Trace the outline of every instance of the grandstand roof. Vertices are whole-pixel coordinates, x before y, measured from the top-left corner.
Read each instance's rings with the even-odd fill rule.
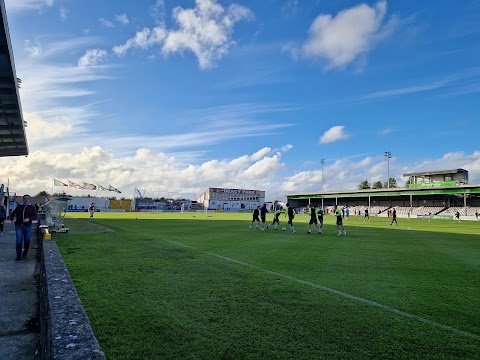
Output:
[[[19,81],[16,76],[8,26],[7,21],[4,1],[0,0],[1,15],[0,34],[0,157],[13,156],[28,155],[28,148],[25,130],[25,124],[22,113],[18,89],[18,85]]]
[[[384,188],[378,189],[350,190],[346,190],[327,192],[310,193],[290,194],[286,194],[287,199],[300,199],[315,198],[319,199],[323,198],[350,197],[382,197],[386,196],[423,195],[462,195],[466,193],[469,194],[480,194],[480,184],[462,184],[464,185],[433,187],[411,188],[392,188],[388,189]]]
[[[413,176],[432,175],[444,174],[461,173],[468,172],[467,170],[459,168],[460,169],[447,170],[431,171],[421,172],[411,173],[407,173],[403,174],[404,178],[406,176]]]

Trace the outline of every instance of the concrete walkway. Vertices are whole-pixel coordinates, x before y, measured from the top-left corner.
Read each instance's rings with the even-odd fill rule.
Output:
[[[35,230],[32,234],[30,249],[28,256],[20,261],[16,261],[15,238],[15,227],[10,221],[5,221],[4,235],[0,239],[0,360],[19,360],[40,359],[39,341],[40,337],[38,322],[38,264],[37,259],[38,245]]]

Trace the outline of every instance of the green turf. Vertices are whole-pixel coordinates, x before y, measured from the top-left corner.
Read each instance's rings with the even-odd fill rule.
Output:
[[[69,217],[85,214],[69,214],[65,222],[71,231],[67,234],[55,234],[54,238],[58,243],[99,342],[108,359],[371,359],[375,358],[422,359],[480,359],[480,222],[455,223],[443,220],[428,221],[399,219],[400,226],[390,226],[387,218],[374,218],[369,222],[353,216],[346,224],[348,236],[337,236],[333,216],[327,216],[323,235],[306,235],[306,217],[298,214],[295,219],[298,234],[271,230],[265,233],[248,229],[250,214],[191,214],[97,213],[94,219]]]

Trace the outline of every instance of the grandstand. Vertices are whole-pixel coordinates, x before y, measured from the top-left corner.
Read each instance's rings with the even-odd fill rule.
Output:
[[[458,209],[463,218],[474,220],[476,211],[480,212],[480,184],[468,184],[468,171],[463,169],[446,170],[404,174],[408,179],[408,187],[402,188],[391,188],[356,190],[348,190],[325,192],[293,194],[286,194],[287,200],[294,208],[303,208],[310,204],[321,206],[326,209],[331,209],[335,205],[341,207],[350,208],[350,215],[363,214],[365,209],[369,210],[370,216],[388,216],[388,210],[395,208],[399,217],[418,217],[429,216],[441,218],[451,218]]]

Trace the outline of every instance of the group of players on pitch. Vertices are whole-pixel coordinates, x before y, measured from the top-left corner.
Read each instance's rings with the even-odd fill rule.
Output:
[[[280,222],[279,218],[281,213],[288,217],[288,224],[292,233],[297,233],[293,224],[295,213],[293,208],[289,207],[289,203],[287,203],[285,211],[282,207],[273,212],[274,217],[271,223],[265,227],[266,215],[269,212],[265,204],[261,207],[257,206],[253,213],[253,218],[249,228],[252,229],[254,223],[257,222],[255,228],[258,229],[261,223],[261,231],[263,232],[267,230],[273,225],[275,230],[278,228]],[[311,234],[312,229],[312,225],[315,225],[319,234],[322,234],[324,212],[322,208],[317,208],[313,205],[309,205],[308,212],[310,219],[307,234]],[[340,209],[339,210],[335,204],[334,209],[334,214],[336,217],[336,224],[338,232],[338,235],[346,235],[346,231],[343,225],[343,215]],[[286,230],[285,226],[282,230]]]

